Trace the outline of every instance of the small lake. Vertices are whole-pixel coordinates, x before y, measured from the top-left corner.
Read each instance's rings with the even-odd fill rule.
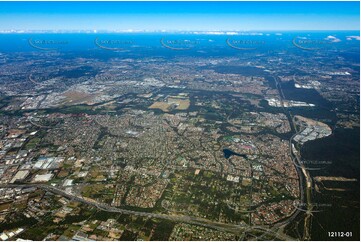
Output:
[[[224,157],[227,159],[234,155],[236,156],[240,156],[246,158],[248,157],[246,155],[237,153],[229,149],[223,149]]]

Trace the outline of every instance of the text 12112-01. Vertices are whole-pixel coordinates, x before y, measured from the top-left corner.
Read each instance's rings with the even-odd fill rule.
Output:
[[[352,237],[352,232],[328,232],[328,236],[331,237]]]

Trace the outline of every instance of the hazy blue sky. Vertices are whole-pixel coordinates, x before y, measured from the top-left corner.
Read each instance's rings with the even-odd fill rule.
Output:
[[[151,31],[156,30],[359,30],[359,2],[100,2],[0,2],[0,30],[94,30],[126,30],[130,29]]]

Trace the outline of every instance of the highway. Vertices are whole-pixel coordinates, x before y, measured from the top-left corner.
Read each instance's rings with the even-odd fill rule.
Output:
[[[101,203],[72,194],[68,193],[61,189],[56,187],[44,184],[31,183],[29,184],[0,184],[0,188],[18,188],[35,187],[39,189],[60,195],[74,201],[77,201],[90,206],[96,207],[97,209],[113,213],[117,213],[133,215],[151,218],[156,218],[168,220],[176,222],[184,223],[206,227],[220,231],[232,233],[237,235],[241,235],[245,232],[256,231],[269,235],[281,240],[294,240],[293,238],[288,236],[284,234],[280,234],[273,229],[271,229],[267,226],[254,226],[230,224],[222,223],[200,218],[190,216],[180,215],[172,215],[155,213],[136,211],[114,207],[104,203]]]
[[[301,128],[298,132],[292,113],[284,107],[284,103],[283,101],[285,98],[282,88],[276,77],[273,76],[281,101],[282,107],[290,122],[292,131],[295,132],[289,140],[289,152],[299,177],[300,189],[300,198],[302,204],[305,201],[307,205],[307,209],[305,213],[306,215],[304,221],[304,227],[303,240],[311,240],[310,229],[313,208],[312,201],[312,189],[313,185],[311,176],[305,166],[301,161],[301,159],[298,154],[293,152],[292,147],[292,141],[295,136],[301,132]],[[284,224],[289,222],[297,216],[302,210],[296,209],[295,213],[290,217],[286,220],[278,225]],[[304,181],[306,184],[306,190],[304,187]]]

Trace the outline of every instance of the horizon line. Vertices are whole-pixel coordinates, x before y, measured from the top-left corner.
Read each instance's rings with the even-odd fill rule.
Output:
[[[205,30],[135,30],[131,29],[125,30],[117,30],[95,29],[75,29],[71,30],[71,29],[67,30],[63,29],[51,30],[34,30],[14,29],[9,30],[0,30],[0,33],[96,33],[154,33],[183,33],[206,34],[231,34],[248,33],[261,34],[261,32],[281,32],[304,31],[312,32],[323,31],[339,31],[337,32],[344,31],[356,31],[360,32],[360,29],[319,29],[315,30],[305,29],[285,29],[263,30]]]

